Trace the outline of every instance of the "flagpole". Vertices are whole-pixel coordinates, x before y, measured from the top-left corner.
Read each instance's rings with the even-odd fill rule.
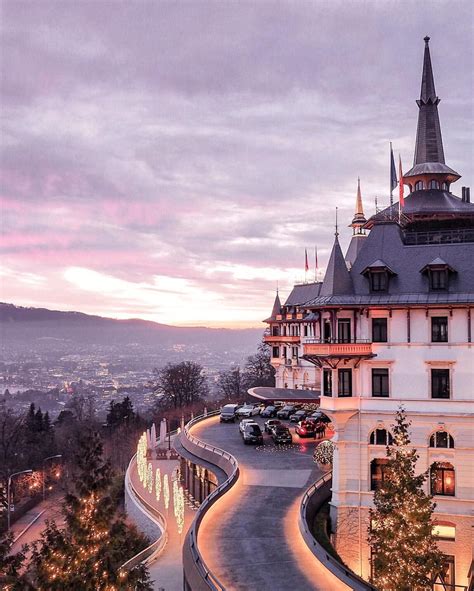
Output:
[[[317,282],[318,270],[318,262],[317,251],[317,247],[315,244],[315,283]]]
[[[390,205],[392,208],[393,204],[393,198],[392,179],[392,142],[390,142]]]

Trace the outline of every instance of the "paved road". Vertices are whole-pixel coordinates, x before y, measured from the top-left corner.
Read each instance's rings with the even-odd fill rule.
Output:
[[[45,528],[45,524],[46,520],[55,520],[58,525],[63,523],[63,517],[61,512],[62,494],[54,494],[47,498],[29,511],[16,522],[12,526],[12,531],[15,538],[19,537],[12,546],[11,552],[14,553],[20,551],[23,544],[29,544],[40,539],[40,534]],[[28,551],[27,556],[29,557],[32,551]],[[33,525],[29,525],[29,524],[34,521]]]
[[[311,460],[315,444],[314,440],[301,440],[296,436],[294,445],[289,449],[275,447],[267,434],[263,447],[245,446],[239,434],[237,424],[220,424],[216,417],[203,421],[192,428],[192,433],[204,441],[222,448],[233,454],[239,462],[241,473],[239,480],[207,513],[200,528],[198,543],[204,559],[211,570],[226,588],[233,591],[287,591],[291,589],[302,591],[337,591],[350,589],[335,578],[317,561],[304,542],[298,528],[298,516],[301,497],[305,489],[320,476],[321,472]]]

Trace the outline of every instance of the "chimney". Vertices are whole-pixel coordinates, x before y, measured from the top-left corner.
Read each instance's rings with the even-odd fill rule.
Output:
[[[470,187],[466,187],[465,190],[465,201],[468,203],[470,203]]]
[[[464,186],[462,186],[462,194],[461,198],[462,202],[465,202],[466,200],[466,187]]]

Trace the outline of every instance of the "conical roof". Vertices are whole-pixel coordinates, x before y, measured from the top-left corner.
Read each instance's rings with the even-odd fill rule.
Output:
[[[321,287],[320,294],[321,296],[353,294],[352,280],[348,271],[340,245],[336,234],[333,247],[327,267],[323,283]]]
[[[362,228],[367,222],[364,214],[362,200],[360,185],[360,178],[358,178],[358,185],[357,189],[356,202],[355,213],[352,222],[350,226],[354,228],[354,234],[357,231],[362,232]]]

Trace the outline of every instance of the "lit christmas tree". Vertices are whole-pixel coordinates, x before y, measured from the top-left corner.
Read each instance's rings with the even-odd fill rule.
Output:
[[[431,589],[434,575],[441,570],[445,557],[438,548],[433,533],[433,524],[432,517],[435,505],[432,501],[432,497],[424,492],[423,487],[428,477],[428,471],[416,476],[415,471],[418,455],[416,450],[410,447],[409,427],[411,423],[407,419],[404,409],[400,408],[396,415],[396,423],[393,427],[393,444],[387,447],[387,460],[381,486],[374,494],[374,509],[370,510],[369,542],[372,552],[372,582],[382,591],[419,591]]]
[[[60,528],[53,522],[48,522],[40,543],[35,544],[32,557],[33,574],[38,590],[53,590],[112,591],[137,589],[144,591],[151,589],[146,568],[141,565],[130,571],[119,570],[121,565],[143,548],[143,541],[137,533],[128,528],[122,518],[117,516],[110,492],[112,481],[112,474],[109,462],[102,459],[102,444],[98,433],[91,432],[82,436],[76,459],[77,472],[73,476],[73,489],[66,495],[63,510],[65,521],[65,528]]]

